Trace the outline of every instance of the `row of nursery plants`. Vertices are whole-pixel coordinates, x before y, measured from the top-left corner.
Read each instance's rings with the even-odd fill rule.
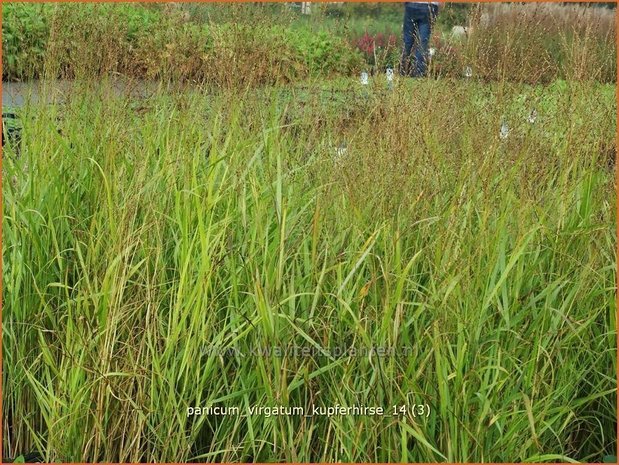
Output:
[[[389,25],[382,21],[363,23],[367,29],[362,33],[344,19],[323,21],[303,21],[294,15],[284,15],[277,22],[265,15],[262,7],[253,5],[219,6],[218,14],[198,15],[199,7],[128,4],[119,5],[97,4],[82,5],[10,3],[3,7],[3,80],[21,80],[45,77],[57,78],[96,77],[114,74],[137,78],[198,81],[227,86],[235,85],[284,83],[314,77],[351,76],[364,69],[375,72],[398,66],[402,46],[399,21]],[[607,8],[540,4],[536,5],[489,5],[469,8],[465,34],[456,36],[438,23],[430,45],[434,50],[430,71],[434,77],[461,77],[464,69],[471,68],[475,77],[483,80],[546,83],[559,79],[616,82],[616,29],[613,11]],[[450,7],[446,6],[439,15],[450,16]]]

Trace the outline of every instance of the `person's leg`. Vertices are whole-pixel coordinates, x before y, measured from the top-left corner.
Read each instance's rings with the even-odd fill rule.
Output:
[[[405,8],[403,26],[403,50],[400,65],[400,74],[404,76],[410,76],[412,73],[412,69],[411,56],[414,44],[417,40],[416,27],[413,15],[413,10],[407,4]]]
[[[427,64],[429,44],[431,33],[434,13],[432,8],[426,8],[418,15],[415,22],[418,30],[417,39],[418,39],[415,44],[415,52],[414,77],[420,77],[425,76],[427,69]]]

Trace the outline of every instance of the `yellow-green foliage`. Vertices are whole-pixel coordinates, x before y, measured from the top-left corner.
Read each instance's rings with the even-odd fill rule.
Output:
[[[3,163],[3,454],[10,457],[38,449],[48,461],[261,461],[364,462],[599,461],[616,450],[615,217],[614,149],[616,109],[614,87],[559,83],[549,88],[430,79],[403,83],[387,94],[384,80],[362,91],[356,81],[254,91],[243,88],[207,95],[197,90],[178,93],[166,88],[139,102],[109,93],[104,82],[94,91],[75,87],[67,104],[23,108],[23,141],[19,158],[7,147]],[[187,407],[312,406],[382,406],[422,404],[430,408],[428,417],[267,417],[263,415],[187,416]],[[394,356],[249,356],[253,348],[378,347],[394,350]],[[510,123],[509,137],[501,141],[498,131],[502,118]],[[532,107],[539,112],[534,125],[526,120]]]

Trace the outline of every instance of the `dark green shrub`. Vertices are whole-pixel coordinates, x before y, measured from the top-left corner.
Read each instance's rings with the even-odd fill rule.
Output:
[[[338,74],[347,74],[357,69],[362,65],[363,61],[361,54],[353,49],[344,39],[330,34],[324,31],[318,33],[308,30],[287,31],[289,43],[291,43],[296,53],[304,62],[312,74],[323,74],[327,75]]]

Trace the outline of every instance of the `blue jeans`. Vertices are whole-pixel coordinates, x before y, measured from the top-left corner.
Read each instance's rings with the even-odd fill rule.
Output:
[[[425,75],[427,70],[427,61],[429,41],[433,22],[438,12],[438,6],[426,3],[418,3],[406,2],[403,27],[403,39],[404,47],[400,65],[400,73],[405,76],[420,77]]]

